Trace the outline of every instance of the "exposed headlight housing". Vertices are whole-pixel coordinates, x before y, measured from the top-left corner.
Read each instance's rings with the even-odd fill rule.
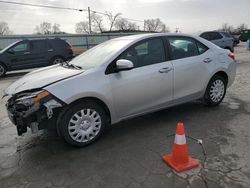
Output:
[[[17,103],[21,103],[25,105],[26,106],[30,106],[34,105],[38,103],[43,99],[49,96],[51,94],[48,91],[44,90],[41,91],[27,94],[25,94],[25,95],[21,97],[16,100]]]

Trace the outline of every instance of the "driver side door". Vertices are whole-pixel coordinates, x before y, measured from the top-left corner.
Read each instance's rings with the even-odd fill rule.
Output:
[[[134,64],[134,68],[130,70],[117,72],[112,73],[109,75],[111,84],[113,99],[113,104],[116,110],[117,115],[120,120],[159,109],[167,106],[172,104],[173,96],[173,67],[172,63],[168,59],[163,40],[161,37],[158,37],[145,40],[141,42],[137,43],[129,48],[116,59],[114,63],[119,59],[125,59],[130,60]]]
[[[9,49],[8,50],[5,55],[6,58],[9,63],[10,66],[12,70],[15,70],[29,68],[33,66],[31,66],[32,62],[32,55],[30,51],[30,45],[29,41],[23,41],[19,43],[18,43]]]

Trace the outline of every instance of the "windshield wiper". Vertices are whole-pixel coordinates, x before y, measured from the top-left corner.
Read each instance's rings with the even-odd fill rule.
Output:
[[[81,66],[73,65],[75,64],[70,64],[66,62],[64,62],[60,64],[61,66],[71,68],[78,69],[78,70],[83,68]]]

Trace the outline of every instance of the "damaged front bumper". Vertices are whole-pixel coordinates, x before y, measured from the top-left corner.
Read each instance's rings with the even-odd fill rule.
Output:
[[[46,91],[37,91],[39,92],[27,93],[23,92],[19,94],[13,95],[8,101],[6,105],[9,117],[13,124],[16,124],[17,132],[19,136],[26,132],[27,132],[27,128],[30,128],[33,134],[39,130],[49,128],[50,125],[56,122],[55,117],[58,110],[64,106],[64,103]]]

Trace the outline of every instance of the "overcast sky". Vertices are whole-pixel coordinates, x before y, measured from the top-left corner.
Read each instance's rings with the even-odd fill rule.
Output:
[[[94,10],[105,12],[106,11],[111,11],[114,13],[121,12],[123,17],[126,17],[141,20],[153,18],[160,18],[170,29],[173,32],[177,26],[183,33],[195,33],[207,30],[214,30],[219,28],[224,23],[228,23],[236,27],[241,23],[246,23],[250,28],[250,0],[21,0],[15,0],[17,2],[33,3],[47,5],[76,8],[81,8],[83,9],[89,7]],[[60,23],[62,31],[73,33],[75,32],[75,23],[83,20],[87,21],[87,12],[81,12],[69,10],[59,10],[42,8],[16,5],[12,5],[0,3],[0,21],[4,21],[8,23],[12,31],[16,34],[29,34],[34,33],[35,26],[44,21],[55,23]],[[142,26],[142,22],[137,24]]]

